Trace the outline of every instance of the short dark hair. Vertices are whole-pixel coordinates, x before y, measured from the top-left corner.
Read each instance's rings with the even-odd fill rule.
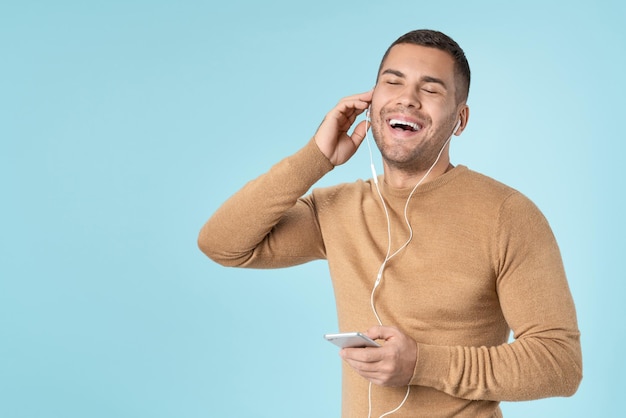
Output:
[[[382,59],[379,68],[379,75],[385,61],[391,50],[395,45],[402,44],[412,44],[422,46],[435,48],[449,53],[454,61],[454,65],[456,84],[457,89],[456,94],[457,102],[466,101],[468,96],[471,76],[469,64],[463,50],[453,39],[441,32],[432,30],[422,29],[409,32],[401,36],[389,46]]]

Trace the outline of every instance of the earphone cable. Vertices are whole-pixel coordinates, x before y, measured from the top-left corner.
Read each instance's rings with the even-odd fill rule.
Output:
[[[370,296],[370,304],[373,312],[380,326],[383,325],[375,306],[375,294],[376,290],[382,281],[384,270],[389,260],[395,256],[408,246],[412,240],[413,236],[413,230],[408,215],[408,209],[410,201],[416,190],[428,176],[439,161],[444,150],[451,140],[460,123],[455,128],[450,136],[440,150],[434,162],[423,176],[413,188],[407,198],[404,209],[404,219],[409,232],[409,236],[406,242],[391,255],[391,225],[389,213],[383,196],[380,189],[376,172],[373,160],[372,149],[368,135],[367,118],[366,120],[366,140],[369,152],[370,161],[370,165],[376,190],[382,204],[385,215],[387,226],[387,236],[388,240],[387,251],[385,258],[378,271],[376,280]],[[404,405],[408,398],[410,393],[410,385],[407,385],[407,390],[404,398],[400,404],[394,409],[383,414],[378,418],[383,418],[396,412]],[[371,418],[372,408],[372,383],[370,380],[368,390],[368,418]]]

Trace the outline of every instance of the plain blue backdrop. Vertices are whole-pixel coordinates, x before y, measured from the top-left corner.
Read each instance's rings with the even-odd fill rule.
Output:
[[[0,416],[9,418],[148,417],[338,417],[340,405],[340,363],[336,349],[321,337],[337,329],[332,290],[324,262],[284,270],[244,271],[219,267],[203,256],[195,246],[199,227],[228,196],[283,157],[299,149],[311,137],[324,115],[342,97],[372,88],[378,63],[388,44],[410,29],[431,28],[447,32],[464,47],[472,68],[469,127],[452,145],[453,164],[464,164],[519,189],[535,201],[549,219],[559,242],[579,316],[584,356],[584,380],[573,398],[502,404],[506,417],[551,417],[624,416],[626,362],[623,354],[624,310],[624,176],[621,164],[624,151],[626,8],[621,1],[568,2],[435,1],[248,1],[0,1]],[[370,177],[367,150],[360,150],[352,161],[329,174],[320,185]]]

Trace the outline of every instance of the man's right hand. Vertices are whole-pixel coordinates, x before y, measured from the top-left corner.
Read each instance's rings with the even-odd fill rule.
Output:
[[[367,121],[362,121],[356,126],[351,135],[348,132],[358,116],[368,108],[371,102],[373,90],[368,92],[342,98],[337,105],[327,114],[315,134],[314,138],[317,145],[322,152],[330,161],[335,166],[340,165],[348,161],[354,154],[362,142],[366,135]]]

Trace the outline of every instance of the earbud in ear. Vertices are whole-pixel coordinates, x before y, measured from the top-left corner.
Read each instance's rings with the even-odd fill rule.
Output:
[[[369,120],[370,119],[370,115],[371,105],[367,108],[365,117]]]
[[[460,118],[457,122],[457,123],[453,131],[453,134],[458,134],[458,130],[460,126],[461,122]]]

